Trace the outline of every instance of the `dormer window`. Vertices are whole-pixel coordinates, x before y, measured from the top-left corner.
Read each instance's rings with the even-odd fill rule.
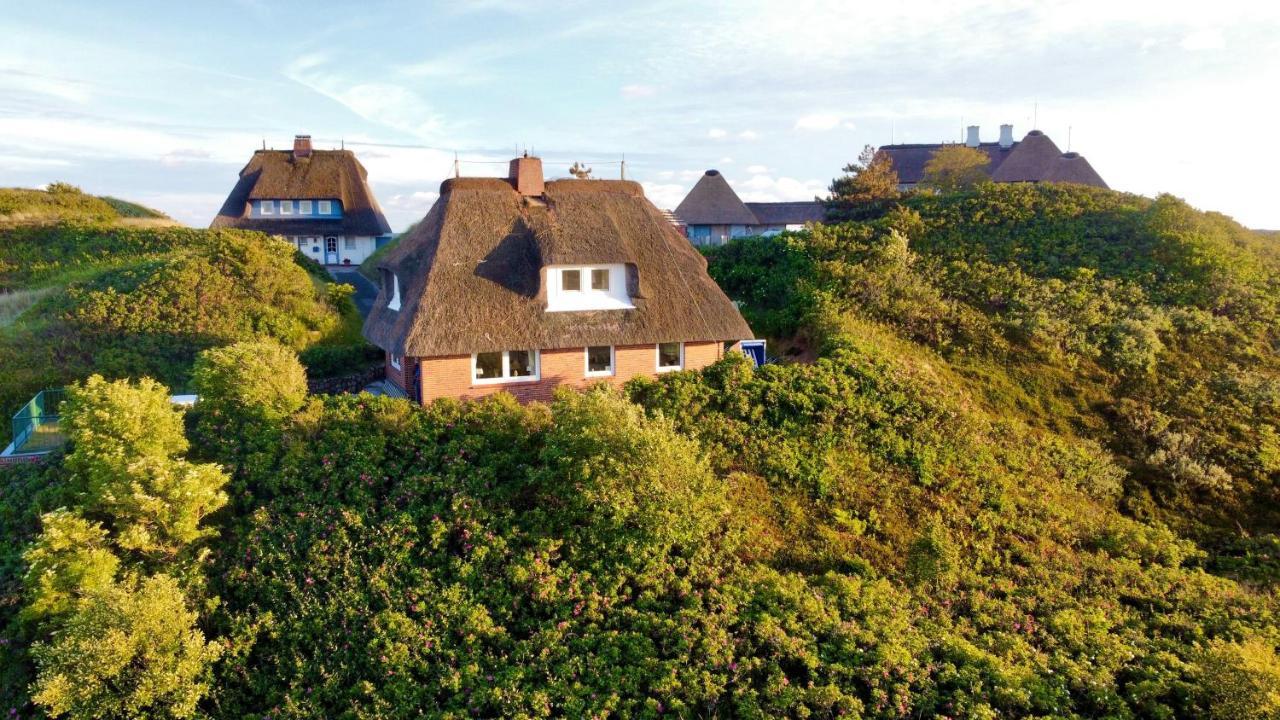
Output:
[[[392,294],[387,306],[389,309],[398,311],[401,307],[401,302],[398,284],[398,278],[394,273],[390,273],[392,281]]]
[[[318,203],[318,213],[321,215],[330,215],[332,212],[332,202],[328,200],[320,200]]]
[[[635,308],[627,292],[626,265],[620,264],[578,266],[551,266],[546,269],[547,297],[547,312],[627,309]]]
[[[311,200],[301,200],[298,202],[299,208],[299,214],[304,215],[310,215],[313,210]]]
[[[293,215],[293,202],[289,200],[281,200],[280,213],[282,215]]]
[[[272,215],[274,212],[274,201],[266,200],[260,202],[260,215]]]

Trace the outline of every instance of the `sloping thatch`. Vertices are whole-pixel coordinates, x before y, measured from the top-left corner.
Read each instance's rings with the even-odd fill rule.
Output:
[[[785,201],[781,202],[749,202],[744,204],[756,218],[756,224],[763,225],[779,225],[804,224],[810,222],[822,222],[825,217],[825,208],[823,204],[817,201]]]
[[[706,171],[675,210],[676,217],[682,222],[688,225],[757,225],[756,217],[742,202],[719,171],[713,169]]]
[[[296,235],[303,234],[334,234],[376,236],[390,234],[390,227],[367,183],[367,172],[350,150],[315,150],[307,157],[295,158],[291,151],[258,150],[240,173],[240,178],[210,227],[230,227]],[[249,201],[266,199],[302,200],[331,199],[341,201],[344,217],[337,219],[249,218]]]
[[[733,305],[706,273],[706,262],[630,181],[560,180],[547,182],[542,198],[523,198],[507,180],[491,178],[448,179],[441,187],[441,196],[423,221],[382,261],[383,283],[363,331],[368,340],[392,353],[417,357],[460,355],[494,350],[571,348],[592,345],[625,345],[677,341],[720,341],[750,338],[753,334]],[[630,292],[636,309],[574,312],[545,312],[544,265],[623,262],[633,268]],[[400,284],[401,310],[387,308],[391,286],[387,273],[394,273]]]
[[[986,171],[994,182],[1070,182],[1106,188],[1106,184],[1083,157],[1076,153],[1063,153],[1049,137],[1039,130],[1032,130],[1020,141],[1015,142],[1008,148],[1003,148],[997,143],[982,143],[977,147],[991,159]],[[923,180],[925,167],[936,151],[948,145],[944,143],[928,144],[907,144],[883,146],[879,149],[889,155],[901,184],[918,184]]]

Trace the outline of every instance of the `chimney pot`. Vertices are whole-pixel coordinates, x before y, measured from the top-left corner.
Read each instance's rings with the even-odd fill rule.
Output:
[[[1002,148],[1007,149],[1011,147],[1014,141],[1013,138],[1013,126],[1010,124],[1001,124],[1000,129],[999,146]]]
[[[542,196],[544,192],[544,179],[541,159],[535,156],[531,157],[526,152],[524,156],[512,159],[509,166],[509,179],[518,193],[524,196]]]
[[[975,125],[971,125],[967,127],[967,136],[965,144],[969,147],[976,148],[980,146],[979,130],[979,126]]]
[[[293,157],[296,159],[309,157],[312,152],[311,135],[296,135],[293,148]]]

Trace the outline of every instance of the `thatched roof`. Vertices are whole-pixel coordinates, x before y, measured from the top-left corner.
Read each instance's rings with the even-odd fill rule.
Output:
[[[718,170],[711,169],[706,171],[674,211],[677,218],[687,225],[750,225],[758,224],[755,216],[742,202]]]
[[[1032,130],[1023,139],[1004,149],[997,143],[981,143],[977,148],[991,159],[986,171],[994,182],[1069,182],[1107,188],[1106,184],[1079,153],[1063,153],[1049,137],[1039,130]],[[926,165],[936,151],[948,145],[944,143],[887,145],[880,148],[891,160],[901,184],[919,184],[923,179]]]
[[[231,227],[294,235],[307,234],[335,234],[376,236],[390,234],[391,229],[367,183],[367,172],[350,150],[315,150],[305,157],[297,157],[289,150],[258,150],[240,173],[239,179],[210,227]],[[341,201],[344,217],[337,219],[249,218],[249,201],[267,199],[301,200],[331,199]]]
[[[557,180],[547,182],[542,197],[521,197],[508,180],[495,178],[447,179],[432,210],[378,266],[395,274],[400,284],[401,310],[388,309],[389,282],[384,284],[363,329],[366,339],[392,353],[423,357],[523,348],[545,349],[684,341],[717,341],[749,338],[753,335],[740,314],[707,273],[705,260],[648,200],[635,182],[606,180]],[[635,269],[630,291],[635,309],[546,313],[542,268],[548,264],[627,263]]]
[[[746,207],[751,211],[756,218],[756,224],[763,225],[797,225],[813,222],[822,222],[825,217],[825,207],[820,201],[813,200],[809,201],[753,202],[745,203]]]

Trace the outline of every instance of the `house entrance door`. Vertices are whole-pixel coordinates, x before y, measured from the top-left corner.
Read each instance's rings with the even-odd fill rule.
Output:
[[[338,237],[330,236],[325,238],[325,264],[339,264],[338,249]]]

